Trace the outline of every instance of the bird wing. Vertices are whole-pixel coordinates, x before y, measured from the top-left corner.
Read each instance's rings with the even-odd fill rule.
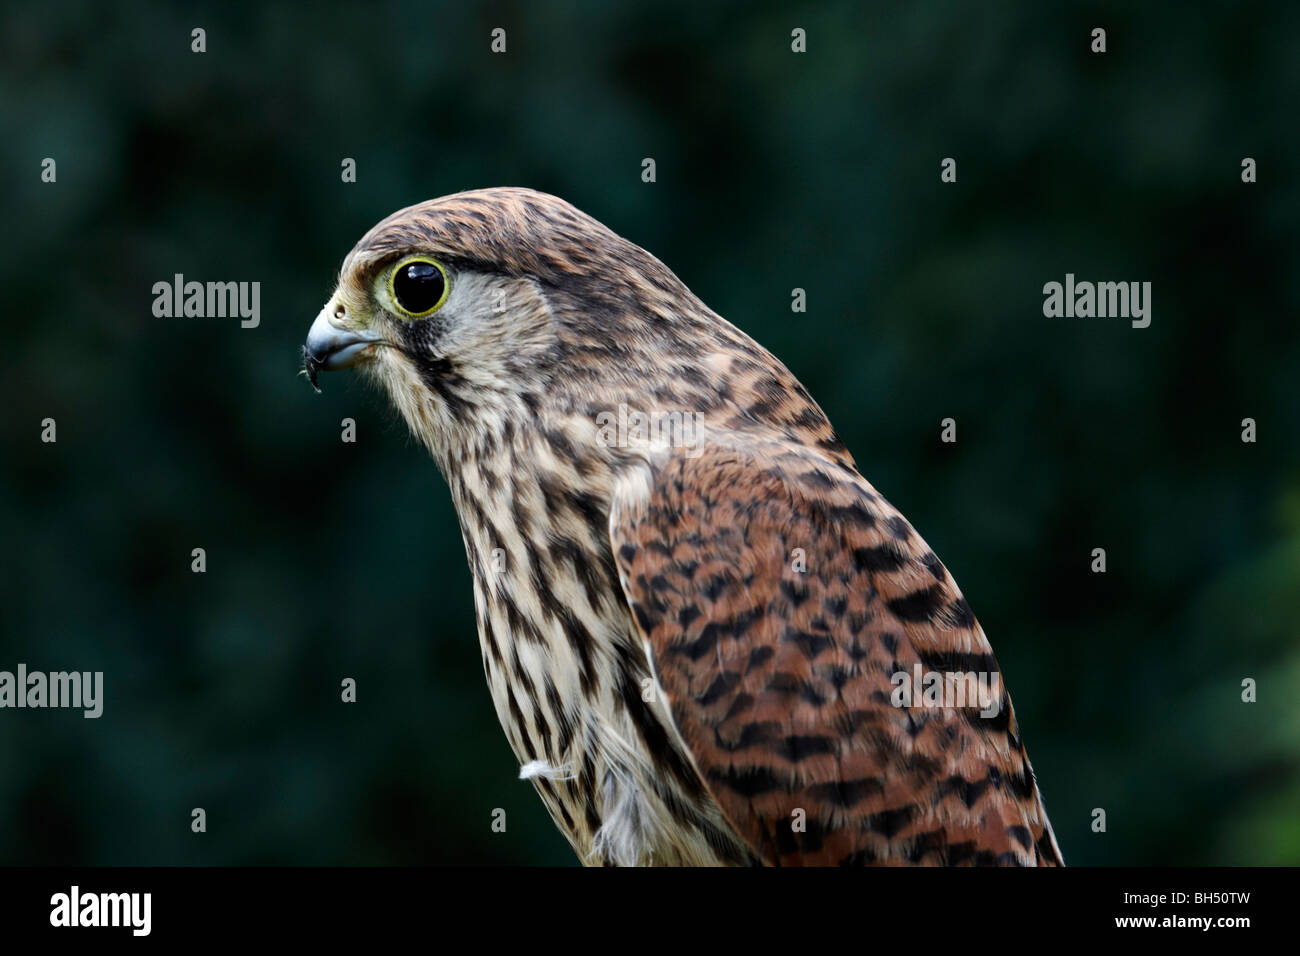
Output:
[[[616,494],[611,516],[612,547],[625,595],[681,740],[723,814],[759,857],[773,864],[1058,864],[1062,862],[990,645],[951,576],[907,522],[856,471],[804,446],[774,438],[735,447],[678,448],[639,491],[628,486]],[[918,664],[922,671],[997,674],[998,713],[988,718],[974,707],[900,707],[891,702],[899,672],[911,676]]]

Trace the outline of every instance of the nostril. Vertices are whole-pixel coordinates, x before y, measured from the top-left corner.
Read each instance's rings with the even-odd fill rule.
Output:
[[[344,318],[346,312],[345,307],[341,304],[339,304],[334,311],[334,317],[340,319]]]

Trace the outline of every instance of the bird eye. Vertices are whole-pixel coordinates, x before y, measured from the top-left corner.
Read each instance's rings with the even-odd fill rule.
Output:
[[[414,258],[403,261],[390,274],[390,291],[392,300],[407,317],[416,318],[427,316],[443,305],[449,293],[449,284],[445,268],[439,263],[429,258]]]

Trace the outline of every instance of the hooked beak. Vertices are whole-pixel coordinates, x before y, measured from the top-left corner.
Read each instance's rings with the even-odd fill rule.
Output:
[[[381,337],[362,330],[341,327],[334,324],[330,316],[330,308],[328,304],[318,315],[311,326],[303,349],[304,371],[313,387],[318,391],[317,375],[320,370],[334,370],[349,367],[362,360],[372,346],[388,343]]]

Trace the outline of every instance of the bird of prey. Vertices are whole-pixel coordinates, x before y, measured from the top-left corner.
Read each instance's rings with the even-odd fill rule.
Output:
[[[311,326],[303,352],[307,374],[357,365],[381,384],[450,485],[472,574],[483,666],[497,714],[521,767],[582,862],[592,865],[1059,865],[1062,861],[991,646],[951,575],[910,524],[868,482],[810,394],[772,354],[707,307],[661,261],[559,198],[525,189],[497,188],[458,193],[402,209],[375,225],[346,256],[335,291]],[[960,697],[964,674],[994,689],[987,701]]]

